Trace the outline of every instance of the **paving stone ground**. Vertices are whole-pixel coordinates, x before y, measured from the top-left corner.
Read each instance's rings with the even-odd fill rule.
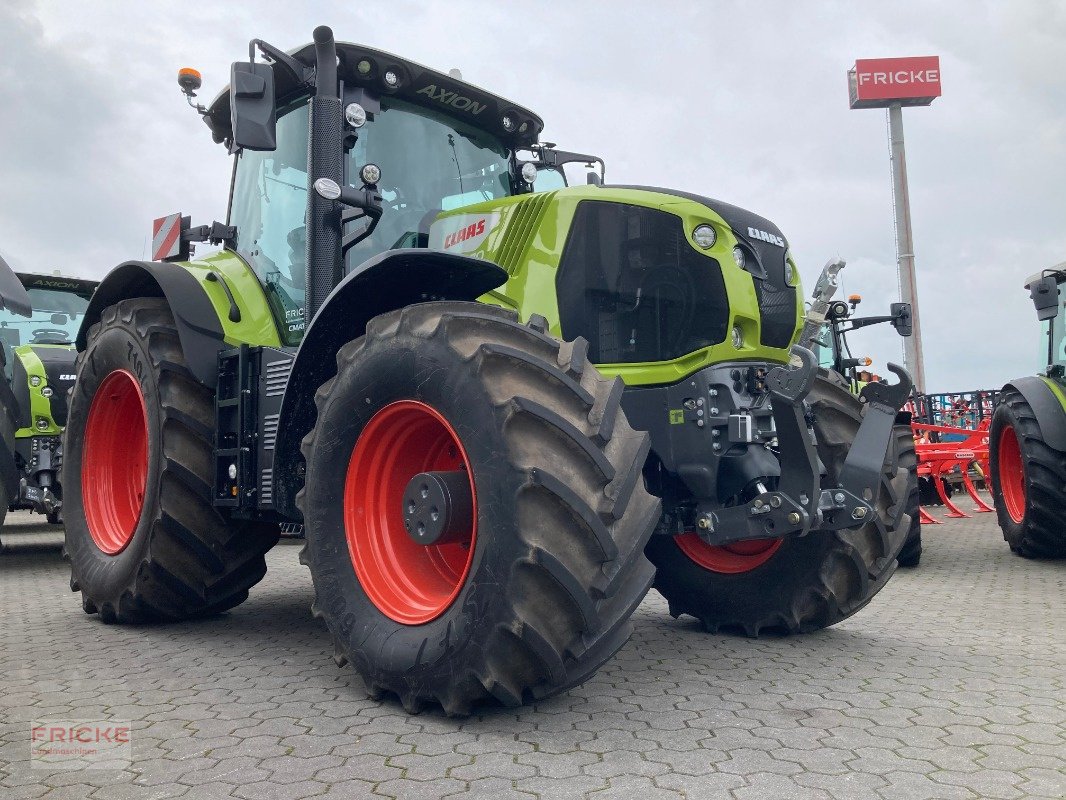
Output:
[[[499,711],[457,722],[434,712],[410,717],[395,703],[366,700],[360,679],[333,664],[324,627],[308,613],[312,594],[308,572],[297,563],[298,546],[285,542],[269,553],[269,576],[240,608],[214,619],[150,627],[112,627],[82,613],[58,549],[60,533],[13,514],[4,528],[0,576],[0,799],[44,798],[147,799],[443,798],[457,795],[488,798],[735,798],[739,800],[799,798],[1064,798],[1066,789],[1066,562],[1032,562],[1010,555],[990,514],[925,529],[926,553],[918,570],[901,571],[867,608],[835,628],[805,637],[756,640],[705,634],[689,619],[672,620],[654,592],[638,609],[633,640],[593,680],[561,697],[519,711]],[[127,770],[45,770],[29,762],[29,723],[39,720],[131,720],[133,763]]]

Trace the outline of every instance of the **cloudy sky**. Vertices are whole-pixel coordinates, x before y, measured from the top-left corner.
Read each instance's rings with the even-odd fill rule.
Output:
[[[845,73],[856,58],[939,54],[945,95],[929,107],[904,111],[928,389],[938,391],[984,388],[1036,370],[1039,361],[1035,315],[1022,284],[1031,272],[1066,259],[1066,4],[1052,0],[997,2],[580,2],[381,2],[48,2],[3,0],[0,6],[0,251],[16,268],[101,276],[121,260],[146,256],[151,219],[181,209],[199,224],[225,218],[230,159],[188,107],[175,84],[176,68],[195,65],[205,76],[204,94],[211,98],[227,79],[229,62],[246,57],[248,39],[261,37],[285,49],[307,42],[315,24],[331,24],[339,39],[364,42],[443,70],[459,66],[466,79],[537,110],[546,121],[545,138],[567,148],[603,154],[610,182],[656,184],[702,193],[752,209],[774,220],[787,235],[809,287],[827,258],[839,254],[848,261],[843,289],[864,295],[863,311],[879,314],[897,295],[885,111],[849,111]],[[890,329],[856,334],[852,346],[875,357],[875,369],[901,357],[901,342]]]

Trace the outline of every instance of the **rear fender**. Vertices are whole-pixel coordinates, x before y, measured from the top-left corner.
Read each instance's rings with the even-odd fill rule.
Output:
[[[79,352],[85,351],[88,328],[99,322],[104,309],[122,300],[137,297],[166,297],[173,313],[183,351],[191,371],[199,382],[214,389],[217,385],[217,353],[226,347],[224,330],[214,305],[199,282],[188,270],[176,265],[160,262],[130,261],[115,267],[104,279],[93,294],[77,336],[76,345]]]
[[[307,329],[295,358],[282,402],[274,460],[274,502],[278,511],[292,518],[301,517],[295,506],[295,496],[303,482],[300,442],[313,426],[316,416],[314,395],[318,388],[336,373],[336,354],[344,344],[363,335],[370,320],[379,315],[417,303],[444,300],[473,300],[507,282],[508,274],[490,261],[425,249],[391,250],[370,259],[350,273],[331,293]]]
[[[1066,403],[1060,393],[1053,388],[1049,379],[1038,376],[1027,376],[1010,382],[1004,387],[1004,391],[1012,388],[1020,393],[1033,410],[1047,446],[1066,453]]]

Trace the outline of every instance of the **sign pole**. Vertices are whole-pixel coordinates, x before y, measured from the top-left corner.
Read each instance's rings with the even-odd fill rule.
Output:
[[[898,284],[902,301],[911,304],[912,335],[904,339],[905,364],[910,372],[917,392],[924,393],[926,385],[916,281],[916,275],[902,119],[902,107],[928,106],[942,93],[939,56],[920,56],[899,58],[858,59],[848,73],[849,100],[851,109],[887,108],[890,144]]]
[[[897,102],[889,106],[888,111],[897,259],[897,267],[902,301],[911,304],[913,332],[911,336],[904,338],[904,351],[905,365],[911,373],[916,391],[923,394],[926,388],[915,265],[902,117],[902,106]]]

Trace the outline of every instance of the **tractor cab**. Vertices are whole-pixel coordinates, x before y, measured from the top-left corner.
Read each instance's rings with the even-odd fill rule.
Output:
[[[343,186],[364,184],[380,195],[380,210],[346,228],[344,273],[386,250],[427,247],[431,224],[441,212],[533,191],[533,183],[542,176],[551,183],[561,167],[554,154],[536,144],[543,123],[534,113],[463,81],[396,56],[355,44],[337,43],[338,75],[345,128],[342,159]],[[298,345],[306,324],[305,314],[309,148],[308,141],[311,89],[305,64],[314,62],[313,45],[286,54],[271,50],[274,65],[253,64],[270,72],[276,110],[276,126],[272,150],[242,139],[247,105],[236,81],[202,112],[217,141],[226,142],[236,156],[228,223],[237,229],[236,248],[260,277],[285,344]],[[539,156],[527,162],[518,161],[519,151]]]
[[[1062,289],[1066,281],[1066,261],[1032,276],[1026,283],[1043,327],[1043,337],[1047,346],[1041,348],[1041,359],[1047,368],[1047,375],[1066,384],[1066,320],[1066,290]]]

